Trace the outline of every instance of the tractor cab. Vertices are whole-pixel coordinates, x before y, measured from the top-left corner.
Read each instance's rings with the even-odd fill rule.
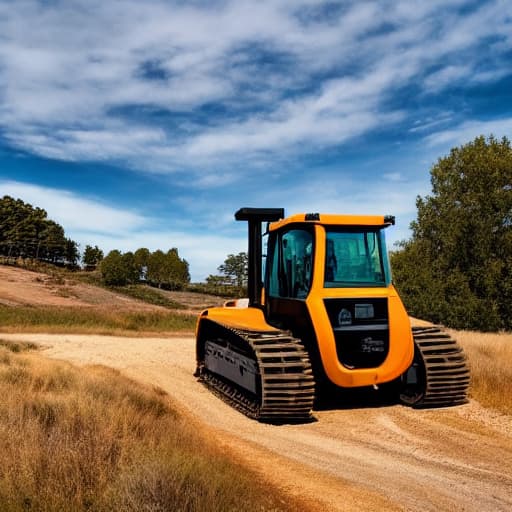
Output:
[[[267,247],[267,267],[265,287],[269,296],[306,299],[313,285],[323,288],[362,288],[385,287],[392,283],[386,248],[384,230],[389,224],[370,226],[356,226],[340,224],[333,225],[315,224],[309,223],[285,225],[271,231]]]

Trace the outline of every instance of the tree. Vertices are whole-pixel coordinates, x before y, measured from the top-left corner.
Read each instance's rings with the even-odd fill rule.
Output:
[[[172,290],[178,290],[182,289],[184,285],[190,283],[189,265],[187,261],[179,257],[178,248],[171,248],[166,255],[167,286]]]
[[[139,280],[147,280],[147,272],[148,264],[151,254],[148,248],[140,248],[135,251],[134,256],[134,260],[139,272]]]
[[[65,255],[67,242],[64,233],[64,229],[56,223],[52,221],[47,221],[44,230],[41,234],[41,242],[38,253],[38,257],[53,263],[63,262]]]
[[[482,136],[461,147],[452,149],[449,156],[440,159],[431,169],[432,195],[417,199],[417,220],[411,224],[412,238],[400,244],[399,249],[391,258],[396,285],[412,314],[457,328],[471,328],[485,330],[512,329],[512,149],[506,137],[499,141],[491,136],[487,140]]]
[[[104,255],[103,251],[96,245],[93,247],[90,245],[86,245],[82,258],[82,261],[87,271],[94,270],[102,259],[103,259]]]
[[[187,261],[179,257],[178,248],[172,248],[166,253],[160,250],[157,250],[150,254],[147,265],[147,278],[149,282],[161,288],[165,288],[173,290],[182,289],[184,285],[190,282],[189,265]]]
[[[162,250],[157,250],[150,254],[147,266],[147,278],[150,283],[157,286],[160,289],[165,282],[166,273],[165,266],[166,257]]]
[[[69,259],[68,256],[73,255],[69,252],[71,240],[65,237],[64,229],[57,223],[47,218],[47,212],[40,208],[36,208],[20,199],[15,199],[9,196],[4,196],[0,201],[0,254],[10,257],[17,257],[41,259],[56,264],[66,264]]]
[[[241,251],[238,255],[229,254],[223,264],[218,267],[218,271],[229,279],[232,284],[241,288],[247,285],[248,273],[248,258],[247,253]]]
[[[150,253],[148,249],[142,248],[133,253],[129,252],[123,254],[117,250],[112,251],[100,262],[100,269],[105,284],[123,286],[128,284],[140,282],[142,275],[145,275],[145,279],[151,285],[173,290],[181,289],[190,282],[190,276],[186,260],[180,258],[176,248],[171,249],[166,253],[160,250]]]
[[[138,283],[140,279],[140,272],[136,264],[134,254],[131,252],[127,252],[122,255],[122,261],[123,269],[125,273],[125,284]]]
[[[66,239],[65,257],[67,265],[74,267],[76,267],[77,263],[80,258],[80,254],[79,252],[77,243],[70,239]]]
[[[126,261],[123,257],[122,253],[118,250],[111,250],[108,254],[100,263],[100,269],[104,282],[109,286],[123,286],[129,283],[130,276],[130,269],[126,265]]]

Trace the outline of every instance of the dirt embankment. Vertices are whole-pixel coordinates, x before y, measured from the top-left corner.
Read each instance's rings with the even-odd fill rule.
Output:
[[[140,306],[153,307],[132,299],[95,286],[77,282],[72,279],[61,277],[57,275],[53,276],[43,273],[26,270],[14,267],[0,265],[0,304],[15,306],[19,305],[77,307],[98,307],[107,306],[113,308],[133,308]]]
[[[50,306],[71,307],[104,308],[119,310],[162,310],[166,308],[147,303],[101,287],[87,284],[73,278],[73,274],[59,274],[51,275],[10,266],[0,265],[0,305],[17,306]],[[153,292],[162,294],[166,298],[179,304],[183,307],[185,312],[198,312],[208,307],[222,305],[225,299],[221,297],[185,292],[173,292],[151,288]]]
[[[341,403],[325,410],[315,412],[317,421],[311,424],[278,426],[261,424],[248,419],[225,404],[198,383],[193,376],[195,362],[193,337],[186,337],[141,339],[78,335],[54,335],[2,334],[3,338],[40,342],[49,347],[44,352],[51,357],[65,359],[78,364],[103,364],[120,369],[134,378],[165,389],[197,423],[204,426],[211,438],[292,495],[301,496],[315,509],[349,511],[361,510],[460,511],[512,511],[512,425],[509,417],[499,415],[481,407],[475,402],[454,408],[417,411],[397,405],[368,407],[363,404],[345,409]]]

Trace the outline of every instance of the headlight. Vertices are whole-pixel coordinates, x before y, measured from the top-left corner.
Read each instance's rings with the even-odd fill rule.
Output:
[[[338,316],[338,325],[342,326],[343,325],[351,325],[352,323],[352,316],[351,312],[347,309],[346,308],[342,308],[339,313]]]

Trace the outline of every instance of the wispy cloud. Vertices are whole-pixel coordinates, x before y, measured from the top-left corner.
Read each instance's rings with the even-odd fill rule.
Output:
[[[434,133],[426,137],[427,143],[432,146],[438,146],[449,147],[466,143],[481,135],[493,135],[498,138],[505,136],[512,134],[512,117],[503,119],[496,119],[488,121],[471,121],[465,122],[451,128]]]
[[[217,183],[210,177],[221,169],[231,181],[244,174],[231,172],[243,162],[247,171],[287,154],[299,154],[336,147],[376,130],[395,126],[409,119],[408,105],[388,101],[393,92],[415,86],[419,94],[434,95],[458,82],[499,80],[505,72],[499,69],[512,48],[512,4],[495,0],[478,5],[462,1],[345,3],[283,0],[255,2],[245,0],[205,3],[121,0],[117,2],[84,1],[52,2],[17,0],[0,4],[0,128],[7,143],[38,155],[63,160],[121,161],[130,168],[163,173],[185,171],[193,184]]]
[[[111,235],[115,233],[132,233],[147,225],[149,220],[137,213],[112,207],[94,199],[86,198],[70,191],[11,181],[0,181],[0,196],[8,195],[16,199],[20,198],[24,201],[46,210],[50,218],[54,220],[71,232],[89,233],[94,236],[103,235]]]

